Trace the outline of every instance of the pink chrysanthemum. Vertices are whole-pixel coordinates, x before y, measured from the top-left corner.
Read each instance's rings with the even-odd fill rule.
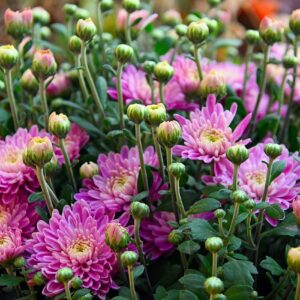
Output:
[[[80,150],[87,144],[89,140],[89,136],[85,130],[75,123],[72,123],[71,128],[68,134],[65,139],[65,143],[67,152],[71,161],[71,162],[79,158]],[[60,149],[61,148],[55,147],[54,150],[60,164],[64,164],[64,158]],[[55,137],[53,142],[58,143],[58,141]]]
[[[132,198],[132,197],[138,193],[138,188],[137,184],[140,164],[137,146],[129,149],[127,146],[123,146],[120,153],[109,153],[108,155],[100,154],[98,159],[99,171],[99,175],[94,176],[92,179],[84,179],[85,188],[83,188],[75,195],[75,199],[78,200],[82,199],[88,202],[93,210],[97,209],[104,206],[108,212],[119,212],[128,211]],[[153,172],[153,182],[150,188],[150,194],[151,200],[157,200],[159,196],[158,191],[161,187],[162,181],[160,176],[157,172]],[[144,150],[144,156],[145,164],[155,167],[158,167],[158,160],[153,147],[149,147]]]
[[[51,97],[54,97],[65,96],[69,94],[71,85],[71,81],[67,74],[61,71],[56,74],[51,82],[47,87],[47,95]]]
[[[265,143],[260,143],[249,150],[249,159],[240,165],[238,180],[239,188],[246,192],[250,198],[256,200],[257,202],[261,201],[264,189],[267,171],[267,166],[262,162],[270,160],[264,152],[264,147],[267,142],[271,141],[266,139]],[[284,170],[270,185],[266,201],[272,204],[277,203],[284,210],[290,208],[292,200],[297,196],[298,190],[296,183],[300,177],[299,170],[299,164],[293,157],[289,155],[287,148],[283,145],[283,153],[275,160],[283,160],[286,162],[286,166]],[[222,184],[228,187],[232,184],[233,172],[233,165],[226,158],[215,164],[214,170],[215,174],[214,177],[208,176],[203,176],[203,181],[208,184]],[[273,225],[277,225],[277,222],[267,217],[268,221]]]
[[[124,70],[122,74],[122,89],[124,101],[127,105],[134,100],[139,100],[143,102],[143,104],[147,105],[151,104],[151,90],[149,85],[148,85],[145,72],[136,68],[136,67],[132,65],[128,65]],[[172,80],[165,86],[164,91],[165,99],[168,110],[192,110],[199,106],[193,103],[186,102],[185,96],[179,84],[175,81]],[[109,88],[108,93],[112,99],[117,99],[117,90],[114,88]],[[155,98],[158,103],[159,101],[159,96],[158,87],[159,86],[155,85]]]
[[[110,288],[114,286],[112,278],[116,261],[115,255],[105,243],[104,231],[108,221],[108,217],[103,215],[94,217],[91,213],[89,206],[83,201],[78,201],[72,207],[66,206],[61,216],[56,209],[52,215],[49,224],[43,221],[38,222],[38,231],[33,234],[33,238],[28,243],[28,251],[31,255],[28,261],[29,265],[36,271],[41,271],[47,282],[43,290],[45,296],[52,297],[64,291],[64,286],[55,279],[56,272],[61,268],[68,267],[72,269],[74,274],[82,279],[84,288],[88,288],[96,295],[104,299]]]
[[[224,109],[220,103],[216,103],[216,99],[214,95],[209,95],[207,99],[206,107],[191,113],[189,120],[179,115],[175,116],[176,120],[182,125],[182,137],[184,141],[184,145],[178,145],[174,147],[174,154],[182,156],[182,158],[186,158],[194,160],[201,160],[207,163],[214,161],[218,161],[222,158],[225,157],[226,151],[229,147],[237,143],[238,140],[241,136],[249,123],[251,115],[250,114],[241,121],[234,131],[229,127],[237,111],[237,105],[234,103],[231,107],[230,111]],[[239,141],[241,143],[246,144],[249,140]]]

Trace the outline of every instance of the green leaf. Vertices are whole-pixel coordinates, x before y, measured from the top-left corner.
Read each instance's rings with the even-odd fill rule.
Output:
[[[44,209],[39,206],[36,206],[35,209],[37,213],[40,217],[40,218],[46,222],[48,222],[49,221],[49,217],[47,213]]]
[[[213,43],[212,50],[215,49],[226,47],[232,47],[236,48],[240,47],[242,42],[241,41],[240,39],[228,38],[218,38],[214,44]]]
[[[250,299],[253,289],[251,286],[247,285],[235,285],[231,287],[225,292],[227,299],[228,300],[235,300]]]
[[[105,70],[110,72],[115,76],[116,76],[116,72],[112,67],[112,66],[108,64],[104,64],[103,66],[103,70],[104,68]]]
[[[105,138],[105,136],[98,128],[88,121],[79,117],[80,116],[73,115],[69,117],[71,121],[76,123],[81,127],[88,131],[90,134],[99,135],[103,138]]]
[[[242,243],[241,239],[237,238],[236,236],[232,235],[229,240],[228,246],[228,250],[229,252],[234,251],[240,248],[240,247]]]
[[[283,219],[285,214],[284,213],[284,212],[278,204],[272,204],[265,209],[265,213],[271,218],[278,220]]]
[[[237,97],[229,97],[226,99],[225,106],[228,110],[234,102],[235,103],[236,103],[238,107],[237,110],[238,114],[242,117],[245,117],[247,115],[246,108],[245,110],[244,104],[241,98]]]
[[[200,288],[203,287],[205,279],[205,278],[202,274],[198,273],[188,273],[190,274],[186,274],[182,277],[179,280],[180,283],[183,284],[186,289],[193,289],[196,287]]]
[[[221,205],[219,201],[212,198],[206,198],[198,201],[191,206],[188,212],[188,214],[196,214],[200,213],[207,212],[214,210],[220,207]]]
[[[148,197],[149,196],[149,192],[148,191],[144,191],[142,192],[141,192],[132,197],[132,202],[137,201],[139,202],[140,201]]]
[[[191,240],[188,240],[178,245],[178,250],[183,253],[188,254],[190,255],[195,253],[200,249],[200,245],[197,243]]]
[[[65,25],[61,23],[55,23],[51,25],[51,28],[56,32],[64,36],[67,36],[67,29]]]
[[[267,202],[259,202],[261,203],[257,203],[254,208],[254,210],[261,209],[266,209],[270,204]]]
[[[259,67],[258,66],[256,73],[256,82],[259,87],[261,85],[262,77],[262,69]]]
[[[52,100],[51,103],[53,109],[55,109],[61,107],[70,107],[81,111],[87,114],[88,112],[80,105],[72,101],[62,100],[64,99],[59,98],[58,99]]]
[[[131,27],[135,26],[136,25],[141,22],[142,18],[136,18],[138,19],[134,20],[135,21],[131,23],[130,26]]]
[[[100,76],[98,77],[97,77],[96,81],[95,85],[96,84],[97,91],[104,109],[107,107],[107,83],[105,78],[101,76]]]
[[[158,55],[162,55],[166,54],[169,50],[169,49],[173,47],[174,42],[172,38],[168,37],[164,37],[164,38],[158,41],[154,46],[154,50]]]
[[[154,296],[154,299],[157,300],[165,299],[165,298],[167,295],[167,290],[163,287],[159,285],[156,289]]]
[[[42,192],[37,192],[32,194],[31,194],[28,199],[28,202],[30,203],[39,202],[37,201],[42,201],[44,198],[44,196]]]
[[[89,291],[91,290],[84,288],[82,289],[80,289],[75,292],[72,296],[72,300],[78,300],[82,297],[91,292]]]
[[[272,258],[268,256],[267,255],[265,260],[261,261],[260,266],[266,270],[268,270],[271,274],[275,276],[279,276],[284,273],[284,271],[282,267]]]
[[[225,188],[221,189],[217,191],[213,192],[208,195],[209,197],[214,198],[218,200],[222,200],[230,198],[230,197],[232,193],[232,191],[228,189],[223,189]]]
[[[168,293],[167,298],[166,296],[165,300],[198,300],[197,294],[196,296],[193,292],[192,292],[188,290],[170,290]]]
[[[23,277],[19,277],[12,275],[6,274],[2,274],[0,277],[0,286],[4,286],[13,287],[18,285],[24,281],[24,279]]]
[[[136,279],[142,275],[144,271],[144,266],[142,265],[135,267],[133,271],[134,278]]]
[[[271,173],[270,182],[271,182],[275,179],[282,173],[286,166],[286,162],[284,161],[277,161],[273,163]]]

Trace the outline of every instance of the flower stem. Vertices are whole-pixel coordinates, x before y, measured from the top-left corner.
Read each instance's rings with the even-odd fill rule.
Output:
[[[130,17],[130,13],[127,14],[126,24],[125,33],[125,37],[127,45],[131,46],[132,42],[131,37],[131,30]]]
[[[117,252],[117,259],[119,274],[121,278],[122,278],[125,283],[128,283],[125,272],[124,268],[121,261],[121,254],[122,254],[121,252]]]
[[[70,291],[68,282],[65,282],[64,285],[65,292],[66,298],[68,300],[72,300],[71,294]]]
[[[171,66],[174,61],[176,56],[176,55],[178,52],[180,46],[181,40],[179,37],[178,40],[176,42],[172,56],[170,60],[170,64]]]
[[[148,75],[147,74],[148,80],[148,81],[151,91],[151,100],[152,104],[155,104],[156,103],[154,95],[154,84],[152,76],[152,74]]]
[[[243,83],[242,97],[240,98],[244,101],[245,100],[246,88],[247,83],[248,79],[248,75],[249,65],[251,58],[253,50],[253,45],[248,45],[246,53],[245,67]]]
[[[240,204],[236,203],[234,205],[234,210],[233,215],[230,226],[229,231],[227,236],[228,240],[229,240],[229,239],[234,232],[236,220],[238,216],[239,212],[239,205]]]
[[[174,178],[174,184],[175,194],[177,206],[177,208],[180,214],[180,217],[181,219],[186,217],[186,214],[184,206],[182,200],[180,192],[180,182],[179,178]]]
[[[234,164],[233,178],[232,191],[236,191],[237,189],[238,181],[238,177],[239,165]]]
[[[53,209],[54,209],[49,192],[43,171],[42,167],[36,166],[36,174],[40,184],[43,194],[45,199],[46,205],[51,216]]]
[[[73,33],[73,18],[72,16],[68,16],[66,21],[67,25],[67,33],[68,37],[71,37]]]
[[[298,273],[297,276],[297,283],[295,296],[295,300],[300,300],[300,273]]]
[[[283,277],[280,282],[276,285],[276,287],[270,294],[266,296],[265,300],[271,300],[276,299],[276,295],[279,293],[287,279],[290,274],[290,269],[288,268],[285,272],[285,273]]]
[[[104,57],[105,53],[105,51],[104,53],[103,37],[103,15],[101,7],[101,1],[98,1],[97,15],[98,27],[98,31],[99,43],[100,57],[101,57],[103,64],[105,59]]]
[[[136,292],[135,290],[134,279],[133,272],[133,268],[132,266],[128,266],[128,273],[130,289],[131,296],[131,300],[137,300]]]
[[[222,218],[218,218],[219,231],[222,237],[225,237],[225,235],[223,227],[223,222]]]
[[[79,82],[80,87],[84,101],[87,102],[88,98],[89,98],[89,94],[84,77],[82,68],[80,70],[81,64],[80,55],[77,55],[75,61],[75,66],[77,69],[78,80]]]
[[[73,186],[75,192],[77,191],[77,187],[75,178],[73,172],[72,166],[65,146],[65,142],[63,138],[61,138],[59,142],[60,142],[60,146],[62,153],[63,154],[66,166],[66,170],[68,175],[68,177]]]
[[[249,215],[246,220],[246,234],[249,242],[254,249],[256,249],[256,246],[253,240],[252,235],[251,225],[252,213],[249,213]]]
[[[39,81],[39,90],[40,98],[42,109],[44,115],[45,129],[48,130],[48,125],[49,111],[46,94],[46,90],[45,81],[41,79]]]
[[[5,82],[7,93],[8,98],[12,115],[14,125],[14,129],[17,130],[19,127],[19,122],[17,112],[17,108],[14,94],[13,89],[12,79],[11,70],[5,70],[4,76],[5,78]]]
[[[41,36],[41,24],[38,22],[37,21],[34,25],[33,30],[33,45],[38,49],[40,48]]]
[[[217,276],[217,266],[218,254],[216,252],[212,252],[212,276]]]
[[[200,46],[196,45],[194,47],[194,57],[197,67],[199,79],[200,81],[203,80],[203,74],[200,61],[199,56],[199,47]]]
[[[123,66],[124,65],[119,62],[118,64],[116,78],[117,76],[117,86],[118,100],[119,116],[120,128],[123,129],[125,128],[124,117],[124,107],[122,89],[121,77]]]
[[[48,183],[47,182],[47,187],[50,195],[54,203],[57,204],[59,203],[59,201],[54,191]]]
[[[162,179],[163,183],[165,181],[165,177],[164,166],[163,158],[160,144],[158,142],[156,132],[156,128],[153,126],[151,126],[151,132],[155,149],[158,158],[159,164],[159,169]]]
[[[164,88],[164,83],[160,82],[159,85],[160,102],[166,106],[165,100],[164,97],[164,90],[163,92]]]

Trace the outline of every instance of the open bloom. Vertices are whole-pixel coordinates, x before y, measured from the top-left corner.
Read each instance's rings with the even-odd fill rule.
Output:
[[[89,289],[96,295],[104,299],[110,288],[114,286],[112,279],[112,274],[114,270],[116,259],[115,255],[105,243],[105,239],[104,232],[108,221],[108,216],[93,216],[88,205],[83,201],[78,201],[72,207],[66,206],[61,216],[56,209],[53,213],[49,224],[41,220],[38,224],[38,231],[33,234],[33,238],[28,243],[28,251],[31,255],[28,261],[29,265],[36,271],[41,271],[47,282],[42,293],[50,298],[64,291],[63,285],[56,280],[55,275],[58,270],[65,267],[71,268],[75,276],[80,277],[83,282],[83,287]]]
[[[182,157],[194,160],[201,160],[207,163],[214,161],[218,161],[222,158],[225,157],[226,151],[229,147],[237,143],[238,140],[241,136],[249,123],[251,115],[250,114],[241,121],[234,131],[229,127],[237,111],[237,105],[234,103],[231,107],[230,111],[224,109],[221,103],[216,103],[216,99],[214,95],[209,95],[207,99],[206,107],[203,107],[202,110],[196,110],[195,112],[191,112],[189,120],[177,114],[175,117],[182,127],[182,137],[184,141],[184,145],[178,145],[174,147],[174,154]],[[239,143],[246,144],[249,140],[239,141]]]

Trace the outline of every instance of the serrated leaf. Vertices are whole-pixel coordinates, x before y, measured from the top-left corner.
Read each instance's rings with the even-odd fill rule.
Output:
[[[12,275],[6,274],[2,274],[0,277],[0,286],[2,286],[13,287],[18,285],[24,281],[24,279],[23,277],[19,277]]]
[[[28,202],[31,203],[38,202],[44,200],[44,197],[43,192],[38,192],[31,194],[28,198]]]
[[[200,245],[197,243],[191,240],[187,240],[180,244],[179,244],[177,249],[181,252],[190,255],[195,253],[200,249]]]
[[[284,271],[282,267],[272,258],[268,256],[267,255],[265,260],[261,261],[260,266],[266,270],[268,270],[271,274],[275,276],[279,276],[284,273]]]
[[[271,218],[277,220],[283,219],[285,214],[284,213],[284,212],[278,204],[272,204],[265,209],[265,213]]]
[[[277,161],[273,163],[271,173],[270,182],[271,182],[275,179],[282,173],[286,166],[286,162],[284,161]]]
[[[188,212],[188,214],[196,214],[200,213],[207,212],[214,210],[220,207],[221,206],[220,202],[215,199],[211,198],[206,198],[198,201],[191,206]]]
[[[221,189],[217,191],[213,192],[207,195],[210,196],[208,197],[214,198],[218,200],[220,200],[229,199],[232,193],[232,191],[228,189],[223,189],[225,188]]]

